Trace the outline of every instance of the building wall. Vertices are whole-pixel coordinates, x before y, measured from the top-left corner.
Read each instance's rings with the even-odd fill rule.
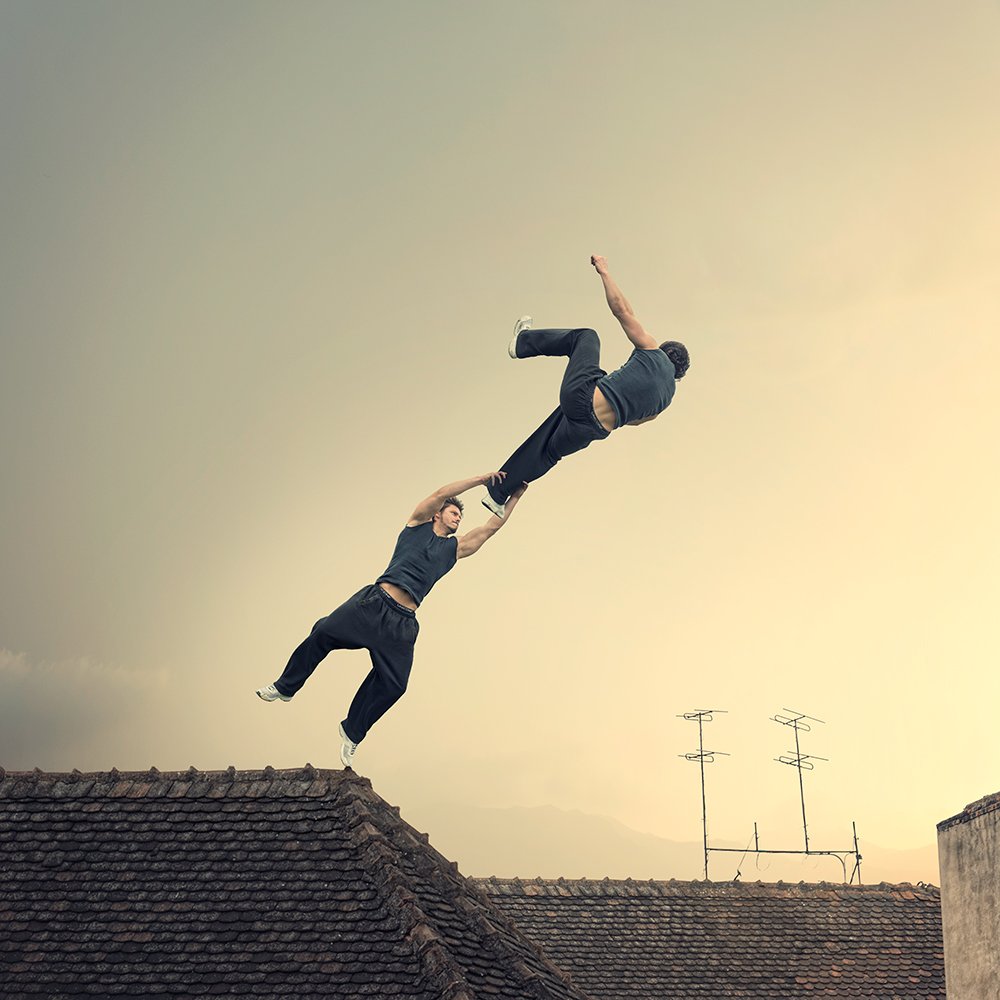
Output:
[[[968,806],[961,814],[938,824],[938,843],[941,878],[941,893],[945,959],[946,988],[948,1000],[1000,1000],[1000,793]]]

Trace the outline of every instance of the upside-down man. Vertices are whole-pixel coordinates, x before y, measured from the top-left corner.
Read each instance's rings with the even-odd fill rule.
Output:
[[[559,460],[609,436],[617,428],[647,423],[668,407],[674,394],[676,381],[686,373],[690,360],[685,345],[671,340],[660,344],[642,327],[624,295],[608,272],[606,258],[594,255],[590,258],[603,283],[608,305],[635,349],[624,365],[609,375],[600,366],[600,340],[594,329],[531,329],[531,317],[522,317],[516,324],[507,352],[516,360],[544,355],[569,357],[560,390],[558,407],[500,468],[507,475],[487,485],[488,496],[481,501],[497,516],[503,517],[512,492],[506,484],[533,482],[549,471]]]

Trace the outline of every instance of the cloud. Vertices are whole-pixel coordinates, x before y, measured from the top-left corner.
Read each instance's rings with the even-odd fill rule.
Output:
[[[58,770],[104,766],[124,730],[135,723],[166,686],[166,670],[140,669],[98,663],[86,657],[53,662],[33,661],[28,654],[0,649],[0,683],[3,693],[0,703],[0,765],[8,769],[40,768]]]

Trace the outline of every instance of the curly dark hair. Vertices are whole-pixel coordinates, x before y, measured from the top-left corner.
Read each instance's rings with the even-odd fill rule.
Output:
[[[689,354],[685,345],[679,342],[669,341],[661,344],[660,349],[669,357],[675,368],[675,379],[682,379],[689,368],[690,362]]]
[[[455,505],[464,515],[464,504],[456,497],[447,497],[444,501],[439,509],[439,512],[444,510],[444,508],[450,505]]]

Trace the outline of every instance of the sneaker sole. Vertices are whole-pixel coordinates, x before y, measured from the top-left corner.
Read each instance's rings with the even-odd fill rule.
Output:
[[[288,702],[288,701],[292,700],[290,696],[283,696],[279,694],[275,697],[267,697],[258,690],[254,692],[261,700],[268,703],[272,703],[276,701]]]
[[[344,742],[341,747],[340,756],[342,763],[345,768],[349,768],[353,770],[353,754],[349,758],[345,752],[347,742],[351,742],[347,736],[341,723],[338,727],[338,732],[340,737]]]
[[[518,336],[522,330],[530,328],[532,321],[531,316],[522,316],[515,324],[513,337],[511,339],[508,346],[508,354],[513,359],[519,359],[516,353],[516,345]]]
[[[501,511],[495,510],[485,498],[480,502],[482,502],[483,506],[487,508],[493,515],[503,519],[505,513],[505,509],[501,506]]]

